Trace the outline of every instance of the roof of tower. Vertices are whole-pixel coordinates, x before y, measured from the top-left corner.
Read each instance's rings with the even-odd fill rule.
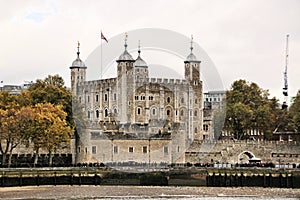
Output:
[[[193,53],[192,50],[193,52],[193,36],[191,36],[191,48],[190,46],[191,51],[189,55],[187,57],[185,62],[200,62],[197,58]]]
[[[125,42],[124,46],[125,48],[124,52],[120,55],[117,61],[117,62],[124,61],[135,61],[129,53],[128,54],[127,47],[127,38],[128,36],[126,32],[125,34]]]
[[[187,56],[186,61],[192,62],[190,61],[198,61],[195,55],[191,52],[191,53]]]
[[[84,62],[78,57],[77,59],[73,61],[72,66],[73,67],[86,67]]]
[[[140,57],[141,50],[140,49],[140,42],[139,40],[138,52],[138,56],[135,62],[135,66],[140,67],[147,67],[147,63]]]
[[[120,56],[119,55],[118,61],[134,61],[134,60],[131,55],[130,55],[126,49],[125,50]]]
[[[77,49],[78,49],[77,54],[77,58],[72,62],[72,66],[70,67],[86,67],[84,62],[80,59],[79,54],[80,56],[80,51],[79,50],[80,44],[78,40],[78,44]]]

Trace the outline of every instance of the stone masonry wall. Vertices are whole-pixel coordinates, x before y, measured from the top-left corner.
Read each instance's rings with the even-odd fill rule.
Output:
[[[295,142],[291,142],[269,141],[240,141],[222,140],[215,142],[196,142],[191,145],[185,154],[185,158],[186,162],[195,163],[218,163],[247,163],[248,161],[247,153],[253,154],[256,158],[260,158],[263,163],[270,162],[275,164],[282,163],[300,163],[300,143]],[[238,159],[242,158],[242,160]]]

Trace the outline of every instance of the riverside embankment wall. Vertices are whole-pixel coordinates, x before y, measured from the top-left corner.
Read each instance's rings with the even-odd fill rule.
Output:
[[[297,188],[300,188],[300,170],[266,169],[221,169],[207,168],[201,169],[191,168],[187,168],[163,170],[155,172],[145,172],[139,173],[132,171],[125,172],[106,169],[73,168],[71,169],[62,168],[58,169],[32,169],[28,170],[24,169],[19,169],[9,170],[11,169],[2,170],[0,177],[0,187],[23,186],[58,185],[147,185],[170,186],[243,186],[272,187]]]

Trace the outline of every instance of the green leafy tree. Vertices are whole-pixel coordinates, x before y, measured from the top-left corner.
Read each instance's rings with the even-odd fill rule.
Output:
[[[237,139],[246,139],[245,132],[251,129],[256,129],[256,130],[264,133],[265,139],[271,139],[274,130],[279,120],[277,116],[280,111],[278,104],[278,102],[275,98],[271,99],[268,98],[269,94],[267,90],[262,89],[255,83],[249,83],[244,80],[236,80],[232,85],[230,90],[226,94],[226,114],[225,129],[234,133],[234,137]]]
[[[64,85],[64,81],[63,78],[58,75],[53,75],[55,76],[48,75],[44,80],[38,79],[35,84],[31,85],[28,91],[29,91],[29,95],[31,99],[31,105],[34,105],[38,103],[50,103],[54,105],[61,105],[63,110],[67,113],[67,115],[66,119],[69,125],[73,126],[74,124],[73,116],[72,111],[72,95],[71,91],[67,89]]]
[[[293,125],[294,128],[299,134],[300,130],[300,90],[299,90],[294,100],[294,101],[289,110],[290,115]]]

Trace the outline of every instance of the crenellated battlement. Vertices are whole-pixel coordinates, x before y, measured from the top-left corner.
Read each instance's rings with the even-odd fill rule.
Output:
[[[186,85],[190,83],[187,80],[183,79],[175,79],[159,78],[151,78],[147,80],[149,81],[147,82],[152,83],[167,84],[171,84]]]
[[[110,79],[106,79],[96,80],[86,81],[82,83],[79,83],[78,86],[83,86],[87,87],[99,85],[110,85],[117,82],[117,79],[115,78],[108,78]]]

